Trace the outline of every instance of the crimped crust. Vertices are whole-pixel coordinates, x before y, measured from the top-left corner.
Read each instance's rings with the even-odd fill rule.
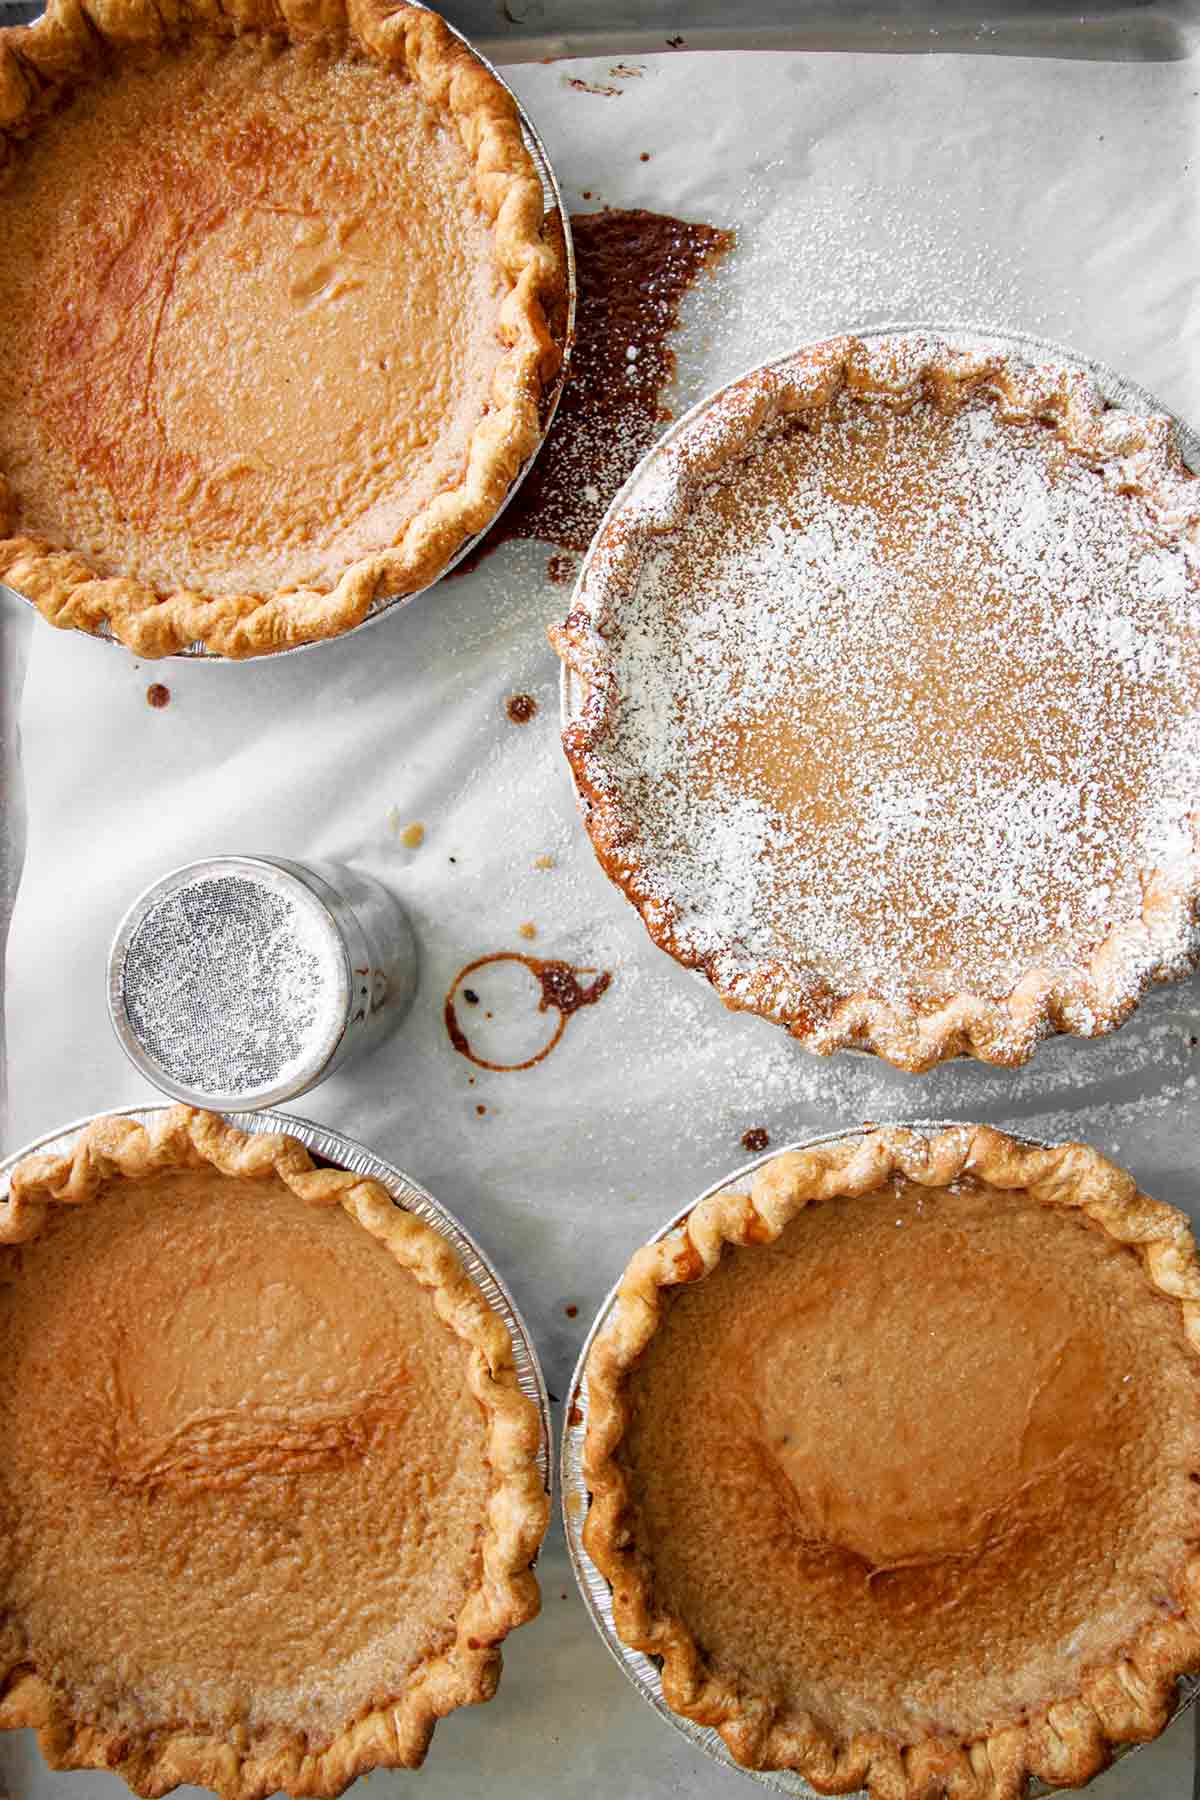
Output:
[[[713,1671],[684,1620],[656,1606],[648,1553],[635,1542],[628,1479],[616,1455],[633,1418],[625,1384],[663,1319],[669,1289],[701,1280],[715,1269],[726,1247],[771,1244],[810,1202],[871,1194],[899,1174],[922,1187],[941,1188],[969,1176],[1000,1190],[1016,1189],[1049,1208],[1078,1208],[1117,1243],[1136,1249],[1148,1282],[1179,1308],[1189,1348],[1200,1355],[1200,1268],[1190,1227],[1183,1214],[1140,1193],[1132,1177],[1083,1144],[1036,1149],[988,1127],[962,1125],[929,1137],[904,1129],[881,1130],[819,1148],[783,1153],[760,1168],[748,1193],[725,1193],[701,1202],[676,1230],[636,1252],[626,1271],[612,1315],[595,1341],[587,1366],[584,1472],[592,1500],[583,1535],[588,1553],[612,1586],[614,1623],[623,1642],[661,1660],[664,1697],[676,1712],[718,1730],[736,1759],[750,1768],[798,1770],[820,1793],[843,1794],[865,1789],[877,1800],[1021,1800],[1030,1775],[1069,1788],[1088,1780],[1110,1761],[1112,1746],[1156,1737],[1168,1721],[1176,1679],[1200,1667],[1200,1557],[1179,1546],[1185,1610],[1146,1627],[1119,1663],[1088,1669],[1077,1694],[1049,1695],[1043,1708],[956,1744],[937,1738],[903,1745],[876,1733],[837,1743],[816,1725],[781,1724],[779,1701]]]
[[[963,1053],[1005,1067],[1025,1063],[1048,1034],[1103,1035],[1125,1022],[1149,984],[1189,974],[1200,955],[1194,916],[1200,885],[1196,813],[1178,821],[1191,849],[1169,866],[1142,870],[1140,912],[1116,923],[1085,958],[1026,968],[1007,993],[952,991],[909,1005],[874,991],[838,985],[837,978],[732,944],[723,949],[697,948],[687,907],[648,876],[622,792],[606,756],[623,706],[612,639],[657,543],[683,523],[694,495],[777,423],[797,414],[818,417],[839,395],[879,397],[901,413],[918,398],[946,410],[977,396],[988,400],[1001,424],[1043,424],[1115,494],[1137,496],[1157,539],[1187,552],[1196,588],[1196,548],[1200,541],[1200,483],[1183,465],[1169,419],[1110,408],[1083,374],[916,334],[870,346],[850,337],[831,340],[755,371],[719,393],[700,415],[650,456],[597,538],[565,622],[549,631],[552,644],[582,689],[562,739],[598,861],[640,913],[652,938],[676,960],[705,974],[730,1009],[755,1011],[784,1025],[809,1051],[824,1055],[846,1047],[871,1051],[915,1073]]]
[[[421,505],[392,546],[351,563],[331,591],[305,587],[213,597],[194,591],[161,592],[131,577],[101,578],[71,546],[13,534],[12,491],[0,475],[0,579],[34,603],[53,625],[95,633],[103,626],[142,657],[167,656],[195,642],[235,659],[341,634],[361,622],[377,597],[410,595],[432,582],[468,537],[486,527],[540,435],[542,391],[562,360],[547,323],[547,311],[562,293],[563,262],[551,236],[544,236],[542,185],[523,142],[513,100],[436,14],[404,4],[392,9],[373,0],[257,0],[231,9],[220,0],[201,0],[185,9],[158,6],[151,0],[49,0],[47,12],[32,25],[0,30],[0,170],[74,84],[121,55],[197,35],[271,35],[299,43],[319,37],[349,42],[419,85],[428,102],[447,111],[472,162],[477,196],[492,225],[497,262],[508,290],[498,320],[505,351],[495,370],[490,406],[471,434],[461,479]]]
[[[88,1204],[113,1177],[137,1182],[167,1170],[212,1167],[231,1177],[275,1177],[308,1206],[341,1206],[429,1291],[440,1319],[470,1350],[470,1388],[487,1420],[488,1456],[496,1477],[482,1544],[483,1579],[458,1616],[454,1646],[413,1674],[400,1697],[363,1715],[318,1755],[309,1751],[303,1728],[285,1751],[262,1752],[198,1733],[150,1734],[140,1743],[72,1713],[69,1700],[11,1645],[0,1664],[0,1729],[34,1727],[51,1768],[109,1768],[143,1796],[161,1796],[184,1782],[211,1788],[225,1800],[261,1800],[281,1789],[295,1796],[335,1796],[369,1769],[421,1765],[438,1719],[457,1708],[492,1698],[500,1672],[500,1642],[510,1630],[537,1615],[541,1598],[531,1565],[544,1535],[550,1505],[536,1464],[541,1432],[536,1407],[518,1387],[509,1332],[464,1272],[452,1247],[432,1227],[398,1207],[379,1182],[344,1171],[316,1166],[300,1141],[282,1135],[247,1135],[212,1113],[175,1105],[147,1127],[122,1117],[104,1117],[88,1125],[69,1152],[31,1155],[16,1167],[0,1218],[0,1246],[36,1239],[55,1208]]]

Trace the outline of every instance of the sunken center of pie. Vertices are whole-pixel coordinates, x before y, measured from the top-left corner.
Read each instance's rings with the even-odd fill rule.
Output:
[[[397,1692],[422,1659],[449,1649],[464,1599],[480,1577],[480,1541],[493,1484],[481,1412],[467,1385],[467,1347],[438,1320],[427,1291],[338,1206],[304,1207],[275,1179],[228,1179],[208,1170],[119,1185],[5,1257],[0,1278],[0,1608],[40,1675],[69,1692],[77,1711],[143,1732],[187,1718],[213,1731],[267,1738],[303,1719],[315,1748]]]
[[[1081,956],[1142,907],[1139,873],[1180,856],[1200,687],[1192,582],[1182,549],[1162,542],[1140,501],[1113,490],[1045,424],[1003,421],[989,399],[892,402],[841,393],[822,411],[764,428],[743,457],[693,487],[683,519],[649,541],[636,586],[604,620],[621,703],[600,755],[628,833],[623,846],[646,901],[667,906],[682,953],[750,968],[768,958],[798,980],[903,996],[1007,992],[1026,969]]]
[[[1180,1608],[1180,1547],[1196,1533],[1200,1401],[1177,1307],[1149,1287],[1137,1258],[1084,1218],[976,1186],[926,1191],[899,1180],[875,1196],[810,1205],[772,1246],[728,1250],[712,1276],[677,1292],[629,1383],[634,1420],[619,1454],[631,1477],[635,1538],[652,1567],[656,1603],[681,1618],[720,1674],[780,1699],[790,1720],[809,1712],[829,1733],[976,1734],[981,1719],[1010,1719],[1054,1693],[1069,1695],[1087,1670],[1128,1645],[1142,1626]]]
[[[0,194],[10,272],[0,310],[7,348],[0,376],[0,459],[15,487],[18,529],[79,549],[101,574],[132,575],[160,588],[192,587],[218,595],[333,583],[350,561],[391,544],[418,506],[461,477],[471,432],[485,408],[503,348],[498,333],[502,282],[466,150],[417,85],[369,58],[312,46],[267,47],[247,39],[159,53],[153,65],[84,87],[21,153]]]

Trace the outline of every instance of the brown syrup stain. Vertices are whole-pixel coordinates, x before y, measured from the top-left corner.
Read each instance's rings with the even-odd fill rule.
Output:
[[[147,688],[146,695],[147,702],[151,708],[160,709],[165,708],[171,702],[171,693],[169,688],[161,683],[153,683]]]
[[[749,1152],[754,1153],[765,1151],[770,1146],[770,1139],[769,1134],[765,1127],[753,1127],[743,1133],[741,1139],[742,1146]]]
[[[619,97],[623,90],[616,86],[608,84],[592,83],[577,77],[565,77],[566,83],[573,90],[601,97]]]
[[[555,423],[531,471],[492,532],[458,568],[465,573],[508,538],[537,539],[569,552],[586,550],[613,496],[657,439],[668,414],[662,397],[675,376],[676,358],[668,340],[678,325],[682,299],[703,273],[713,273],[735,242],[734,232],[641,209],[605,209],[571,216],[577,271],[578,299],[572,360]],[[552,581],[569,578],[551,569]]]
[[[538,703],[532,695],[522,692],[511,695],[506,704],[506,715],[513,724],[524,724],[530,722],[538,713]]]
[[[578,1315],[579,1307],[574,1304],[568,1304],[564,1306],[565,1316],[569,1319],[575,1319]]]
[[[447,1033],[455,1050],[477,1066],[495,1072],[516,1072],[533,1067],[545,1059],[561,1040],[569,1018],[582,1007],[597,1003],[611,984],[612,972],[576,967],[560,960],[536,958],[519,952],[502,951],[476,959],[459,971],[446,995],[443,1013]],[[539,1014],[553,1009],[559,1013],[558,1024],[550,1039],[536,1055],[515,1064],[499,1063],[477,1056],[458,1020],[455,1002],[457,993],[467,977],[481,969],[501,962],[515,962],[526,968],[540,982],[541,994],[536,1008]],[[478,995],[469,987],[462,987],[463,998],[471,1004],[478,1004]],[[581,982],[579,976],[594,975],[590,983]]]
[[[584,1422],[584,1416],[582,1411],[577,1404],[573,1403],[568,1414],[568,1423],[572,1428],[576,1428]]]

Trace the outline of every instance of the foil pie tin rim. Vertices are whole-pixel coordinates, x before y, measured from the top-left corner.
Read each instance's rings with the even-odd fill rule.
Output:
[[[615,1309],[623,1272],[598,1308],[583,1342],[563,1400],[558,1475],[560,1507],[570,1564],[588,1615],[614,1661],[655,1712],[712,1761],[792,1800],[822,1800],[816,1790],[795,1771],[750,1769],[735,1761],[716,1729],[702,1726],[671,1709],[664,1698],[659,1663],[626,1645],[618,1635],[613,1618],[611,1586],[589,1556],[583,1542],[583,1529],[591,1499],[582,1467],[587,1421],[586,1365],[596,1337]],[[702,1201],[745,1184],[762,1166],[786,1152],[809,1150],[862,1137],[876,1131],[908,1130],[925,1134],[974,1125],[969,1120],[917,1119],[866,1123],[794,1139],[755,1156],[703,1190],[640,1243],[657,1244],[679,1226]],[[1167,1729],[1200,1698],[1200,1676],[1182,1676]],[[1028,1800],[1043,1800],[1062,1791],[1032,1777],[1028,1785]],[[1109,1769],[1143,1746],[1129,1742],[1115,1747]],[[1014,1129],[1008,1133],[1020,1142],[1043,1149],[1057,1146]],[[1099,1793],[1108,1770],[1103,1770],[1088,1785],[1086,1791]],[[847,1800],[870,1800],[865,1789]]]
[[[152,659],[154,666],[180,660],[211,664],[237,664],[269,662],[343,641],[362,632],[436,586],[483,543],[514,498],[537,460],[556,416],[568,375],[574,342],[577,305],[577,271],[570,221],[558,178],[543,141],[517,94],[492,63],[461,30],[439,13],[448,30],[509,95],[517,109],[522,137],[542,186],[546,214],[553,213],[562,240],[565,266],[565,313],[560,363],[547,397],[543,396],[542,419],[538,439],[485,526],[466,540],[433,579],[411,593],[381,597],[373,601],[367,615],[355,625],[331,637],[318,638],[241,658],[229,657],[197,641],[165,657]],[[135,653],[103,625],[98,631],[74,633],[138,658]],[[8,592],[33,612],[39,611],[34,601],[16,589],[0,583],[0,591]],[[423,11],[435,11],[422,0],[406,0]]]
[[[1035,333],[964,322],[900,321],[869,325],[851,324],[804,339],[787,350],[756,362],[702,396],[665,430],[638,463],[609,504],[580,565],[567,608],[579,607],[601,537],[649,476],[658,456],[735,386],[751,377],[845,335],[869,344],[906,336],[927,336],[959,342],[974,352],[996,347],[1027,362],[1051,362],[1086,376],[1109,405],[1124,410],[1148,411],[1171,421],[1183,462],[1191,472],[1200,476],[1200,428],[1194,427],[1139,382],[1100,360]],[[566,663],[560,667],[560,719],[564,729],[577,718],[583,702],[582,685]]]
[[[338,921],[317,892],[293,870],[271,857],[237,854],[198,858],[153,880],[132,901],[117,926],[109,950],[107,976],[107,1005],[113,1032],[130,1063],[152,1085],[181,1103],[223,1112],[249,1112],[276,1107],[318,1085],[344,1040],[352,1010],[353,978]],[[266,1087],[224,1094],[192,1088],[166,1071],[144,1046],[135,1029],[125,1000],[125,965],[138,933],[156,909],[186,887],[205,879],[235,878],[239,875],[285,891],[309,912],[317,929],[328,936],[330,955],[337,969],[336,1019],[331,1011],[329,1029],[315,1042],[305,1062]]]
[[[512,1347],[517,1381],[522,1392],[536,1404],[539,1420],[539,1446],[536,1463],[546,1495],[553,1497],[553,1435],[548,1392],[533,1337],[507,1285],[469,1230],[419,1182],[363,1145],[331,1127],[279,1110],[212,1109],[248,1135],[280,1133],[296,1138],[314,1156],[334,1165],[379,1181],[398,1205],[434,1228],[456,1250],[465,1271],[506,1326]],[[27,1155],[65,1151],[88,1125],[103,1117],[129,1118],[143,1125],[171,1110],[170,1105],[149,1103],[106,1108],[55,1129],[0,1159],[0,1204],[7,1201],[11,1172]]]

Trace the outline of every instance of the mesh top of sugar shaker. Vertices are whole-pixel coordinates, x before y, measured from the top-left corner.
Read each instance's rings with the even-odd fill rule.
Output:
[[[248,1096],[318,1071],[335,1046],[344,1022],[345,972],[341,943],[331,919],[299,882],[285,877],[278,882],[249,871],[205,874],[172,887],[150,903],[129,937],[121,972],[121,997],[130,1027],[143,1051],[171,1081],[202,1096]]]

